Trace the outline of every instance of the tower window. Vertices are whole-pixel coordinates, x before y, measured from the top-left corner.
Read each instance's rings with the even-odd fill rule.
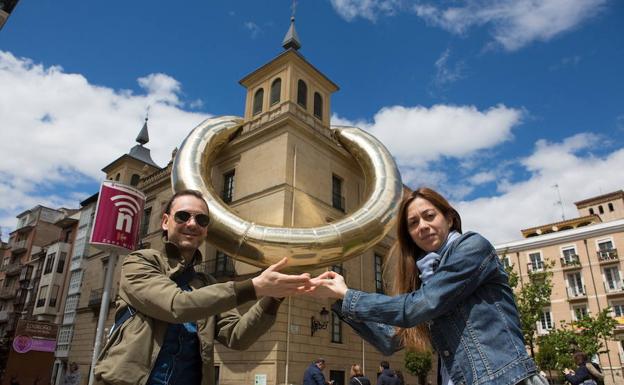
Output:
[[[297,94],[297,103],[304,108],[306,108],[307,102],[307,87],[306,83],[302,80],[301,79],[298,81]]]
[[[594,209],[593,208],[589,208],[589,213],[590,215],[594,215]]]
[[[610,212],[613,212],[614,211],[614,207],[612,203],[608,203],[608,207]]]
[[[273,82],[271,86],[270,103],[270,105],[275,105],[273,104],[279,103],[281,96],[281,78],[276,78]]]
[[[322,103],[322,99],[321,95],[317,92],[315,92],[314,95],[314,114],[317,118],[322,119],[323,108]]]
[[[115,181],[119,181],[120,179],[120,173],[117,173],[115,177]]]
[[[264,91],[262,87],[256,91],[256,92],[254,96],[253,105],[253,115],[255,115],[261,112],[262,112],[262,108]]]
[[[600,214],[604,214],[604,210],[602,205],[600,205],[598,206],[599,212]]]
[[[131,186],[137,186],[140,180],[140,176],[137,174],[133,174],[130,182]]]
[[[337,209],[344,212],[345,210],[345,200],[342,194],[342,190],[343,180],[339,177],[335,175],[332,175],[332,206]]]
[[[383,261],[382,256],[376,253],[374,255],[374,262],[375,284],[375,289],[376,293],[384,294],[383,271],[382,273]]]

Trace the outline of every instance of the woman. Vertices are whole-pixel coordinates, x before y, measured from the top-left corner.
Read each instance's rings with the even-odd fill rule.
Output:
[[[314,295],[339,299],[332,309],[358,333],[384,354],[389,355],[403,347],[419,351],[429,350],[431,345],[439,353],[442,384],[491,385],[547,384],[546,380],[539,376],[534,362],[526,353],[519,319],[508,277],[491,244],[480,235],[472,232],[462,234],[460,215],[440,194],[428,188],[420,188],[405,197],[400,206],[397,225],[397,235],[394,291],[393,296],[370,293],[349,289],[339,274],[329,271],[316,278]]]
[[[572,371],[566,368],[564,371],[565,379],[573,385],[596,385],[597,383],[589,371],[587,366],[588,364],[588,359],[586,354],[582,352],[576,352],[573,356],[575,363],[578,367],[577,367],[576,371]]]
[[[349,385],[371,385],[370,380],[365,376],[364,376],[361,368],[359,364],[355,364],[351,366],[350,375],[350,381]]]

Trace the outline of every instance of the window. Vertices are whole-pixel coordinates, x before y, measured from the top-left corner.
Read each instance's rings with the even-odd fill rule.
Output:
[[[281,78],[276,78],[273,82],[271,86],[270,97],[270,105],[275,105],[273,104],[279,103],[281,96]]]
[[[120,173],[117,173],[115,177],[115,181],[119,181],[120,179]]]
[[[64,233],[64,243],[69,243],[71,238],[72,232],[73,231],[69,230]]]
[[[609,267],[604,269],[604,274],[606,290],[610,292],[620,290],[622,289],[622,281],[621,283],[618,267]]]
[[[375,289],[377,293],[383,294],[384,292],[384,288],[382,271],[383,265],[383,260],[381,255],[375,253],[374,256],[374,261],[375,283]]]
[[[530,253],[529,256],[530,263],[529,264],[529,269],[535,272],[536,271],[540,271],[544,269],[544,265],[542,259],[541,252],[536,252],[534,253]]]
[[[45,305],[46,296],[47,294],[48,286],[44,286],[40,288],[39,294],[36,304],[36,308],[41,307]]]
[[[69,286],[69,290],[77,290],[80,288],[82,276],[82,271],[75,271],[71,274]]]
[[[578,254],[577,256],[576,250],[574,246],[568,246],[570,247],[566,247],[562,248],[562,257],[564,264],[564,266],[570,265],[577,264],[579,263]]]
[[[617,259],[617,253],[615,249],[611,240],[602,240],[597,242],[598,246],[598,251],[597,253],[600,260],[603,261]]]
[[[332,311],[332,317],[331,324],[332,322],[331,337],[331,342],[336,343],[342,343],[342,326],[340,318],[334,313]]]
[[[589,208],[589,213],[590,215],[594,215],[594,209],[593,208]]]
[[[59,332],[58,343],[59,344],[63,345],[64,344],[69,344],[71,341],[72,334],[73,330],[73,326],[62,326]]]
[[[307,87],[306,83],[302,80],[301,79],[298,81],[297,92],[297,104],[304,108],[307,108]]]
[[[264,92],[263,88],[261,88],[256,91],[254,95],[253,106],[253,115],[260,114],[258,113],[262,112],[263,100]]]
[[[323,110],[323,106],[322,105],[323,101],[321,96],[318,92],[314,92],[314,101],[313,110],[314,116],[315,116],[320,119],[322,119]]]
[[[54,285],[51,292],[49,304],[50,307],[56,307],[57,302],[57,298],[59,289],[59,285]]]
[[[70,295],[72,296],[68,296],[66,301],[65,306],[64,312],[67,313],[75,311],[77,308],[78,301],[79,297],[79,295]]]
[[[600,214],[604,214],[604,210],[602,205],[599,205],[598,208]]]
[[[342,195],[342,189],[343,179],[335,175],[332,175],[332,206],[337,209],[344,212],[345,210],[344,198]]]
[[[233,201],[234,180],[235,174],[235,170],[231,170],[223,175],[223,185],[222,198],[225,203],[229,203]]]
[[[511,268],[511,264],[509,256],[505,255],[500,258],[503,265],[506,271],[507,270]]]
[[[588,316],[588,310],[586,305],[578,305],[580,306],[575,306],[572,308],[573,312],[573,319],[576,321],[582,320],[584,318]]]
[[[59,258],[56,271],[57,273],[62,274],[64,270],[65,260],[66,262],[67,253],[65,252],[61,252]]]
[[[233,262],[231,258],[227,255],[220,251],[217,251],[216,256],[214,274],[216,276],[233,276],[235,272]]]
[[[624,317],[624,302],[616,302],[611,304],[612,310],[613,308],[613,313],[615,317]]]
[[[136,174],[134,174],[131,176],[131,180],[130,182],[131,186],[137,186],[140,180],[140,175]]]
[[[330,381],[334,381],[331,383],[334,385],[345,385],[345,371],[341,370],[330,370]]]
[[[568,291],[569,297],[576,297],[580,296],[585,295],[584,285],[583,284],[581,274],[580,272],[574,272],[576,273],[567,274]]]
[[[44,272],[44,275],[52,272],[53,266],[55,261],[56,253],[52,253],[47,256]]]
[[[141,238],[146,236],[148,232],[149,228],[149,223],[151,215],[152,208],[150,207],[149,207],[144,209],[143,216],[141,224],[140,236]]]
[[[544,309],[540,317],[540,323],[539,325],[542,332],[549,330],[551,330],[553,327],[552,315],[550,311],[550,309]]]
[[[611,213],[612,211],[613,213],[614,209],[613,203],[608,203],[608,208]]]

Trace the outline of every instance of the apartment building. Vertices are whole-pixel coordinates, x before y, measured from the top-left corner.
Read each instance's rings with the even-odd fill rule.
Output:
[[[529,279],[528,272],[544,270],[546,263],[554,263],[552,280],[553,284],[550,306],[544,309],[538,328],[538,333],[547,333],[558,325],[562,320],[568,322],[577,320],[587,314],[595,314],[610,306],[612,313],[618,323],[615,330],[615,340],[607,342],[608,353],[599,355],[600,364],[606,374],[606,384],[624,384],[624,285],[622,271],[623,264],[618,252],[624,244],[624,190],[614,192],[586,199],[575,203],[579,217],[522,230],[524,239],[495,246],[498,255],[520,275],[520,286]]]
[[[284,52],[243,78],[240,83],[246,90],[244,122],[238,132],[218,155],[214,167],[206,172],[224,202],[245,219],[274,226],[310,227],[334,221],[356,210],[367,199],[363,173],[351,155],[332,137],[330,129],[330,97],[339,87],[306,60],[298,51],[300,44],[292,23],[284,42]],[[389,358],[394,368],[403,368],[403,354],[384,357],[361,339],[328,310],[332,301],[294,297],[282,303],[275,326],[246,352],[239,352],[216,346],[215,359],[217,379],[221,385],[261,382],[270,385],[300,383],[305,369],[315,358],[324,357],[327,361],[326,375],[340,385],[347,384],[350,366],[356,362],[364,365],[366,373],[374,379],[380,360]],[[147,196],[141,233],[142,247],[160,249],[162,245],[160,221],[164,205],[171,196],[171,162],[164,168],[152,168],[148,160],[125,155],[104,168],[106,178],[129,182],[133,173],[141,176],[137,185]],[[68,360],[78,362],[85,379],[88,375],[103,284],[109,258],[109,254],[97,252],[83,258],[84,271]],[[383,292],[386,288],[382,272],[383,262],[393,239],[389,236],[370,251],[331,268],[344,274],[351,287],[374,292]],[[219,280],[247,279],[258,272],[257,268],[232,259],[207,243],[202,249],[205,261],[195,269],[209,272]],[[118,289],[121,260],[115,266],[113,293]],[[106,325],[112,325],[114,312],[111,308]]]

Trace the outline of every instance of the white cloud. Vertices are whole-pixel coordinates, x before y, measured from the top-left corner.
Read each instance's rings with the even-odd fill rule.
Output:
[[[388,15],[393,14],[398,10],[401,0],[331,0],[332,6],[341,17],[348,21],[351,21],[357,17],[361,17],[375,22],[379,14]]]
[[[530,177],[521,181],[500,183],[500,195],[459,202],[458,207],[467,229],[478,230],[494,242],[498,243],[522,238],[519,230],[561,220],[561,210],[555,204],[559,199],[553,185],[558,184],[560,190],[566,218],[572,218],[578,215],[574,202],[604,193],[622,189],[624,182],[624,176],[621,172],[621,166],[624,162],[624,149],[618,149],[603,157],[598,157],[584,152],[601,144],[599,138],[592,134],[582,133],[565,139],[558,143],[552,143],[541,140],[537,142],[533,153],[520,163],[530,172]]]
[[[251,34],[251,38],[254,39],[261,33],[261,28],[255,23],[251,21],[248,21],[244,23],[244,27],[248,30],[249,30]]]
[[[454,65],[450,65],[449,60],[451,54],[450,49],[447,48],[440,56],[436,61],[434,65],[436,70],[436,74],[433,81],[434,85],[439,88],[442,88],[462,78],[462,72],[464,65],[463,61],[456,62]]]
[[[0,153],[4,154],[0,166],[0,226],[15,226],[15,215],[37,204],[76,207],[78,202],[67,197],[72,193],[80,192],[80,183],[103,179],[102,167],[129,151],[142,125],[146,109],[150,107],[149,131],[151,140],[146,146],[151,149],[152,157],[157,164],[165,166],[170,158],[172,149],[179,144],[190,130],[209,115],[189,112],[183,109],[185,104],[180,98],[181,86],[177,80],[165,74],[149,74],[137,80],[146,93],[135,94],[127,90],[117,90],[91,84],[83,75],[64,72],[61,67],[37,64],[28,59],[16,57],[7,51],[0,51]],[[57,196],[46,193],[54,183],[67,186],[67,196]]]
[[[524,111],[500,105],[481,111],[473,106],[435,105],[429,108],[421,106],[412,107],[394,106],[381,109],[374,117],[374,122],[366,128],[383,142],[401,164],[416,164],[439,160],[443,157],[451,157],[456,158],[465,157],[478,151],[498,145],[512,138],[512,128],[521,123]]]
[[[605,4],[606,0],[480,0],[463,0],[456,6],[444,7],[420,3],[413,6],[413,9],[419,17],[452,33],[465,34],[471,27],[488,25],[495,42],[506,49],[511,51],[516,50],[534,41],[547,41],[574,28],[583,22],[599,13]]]

